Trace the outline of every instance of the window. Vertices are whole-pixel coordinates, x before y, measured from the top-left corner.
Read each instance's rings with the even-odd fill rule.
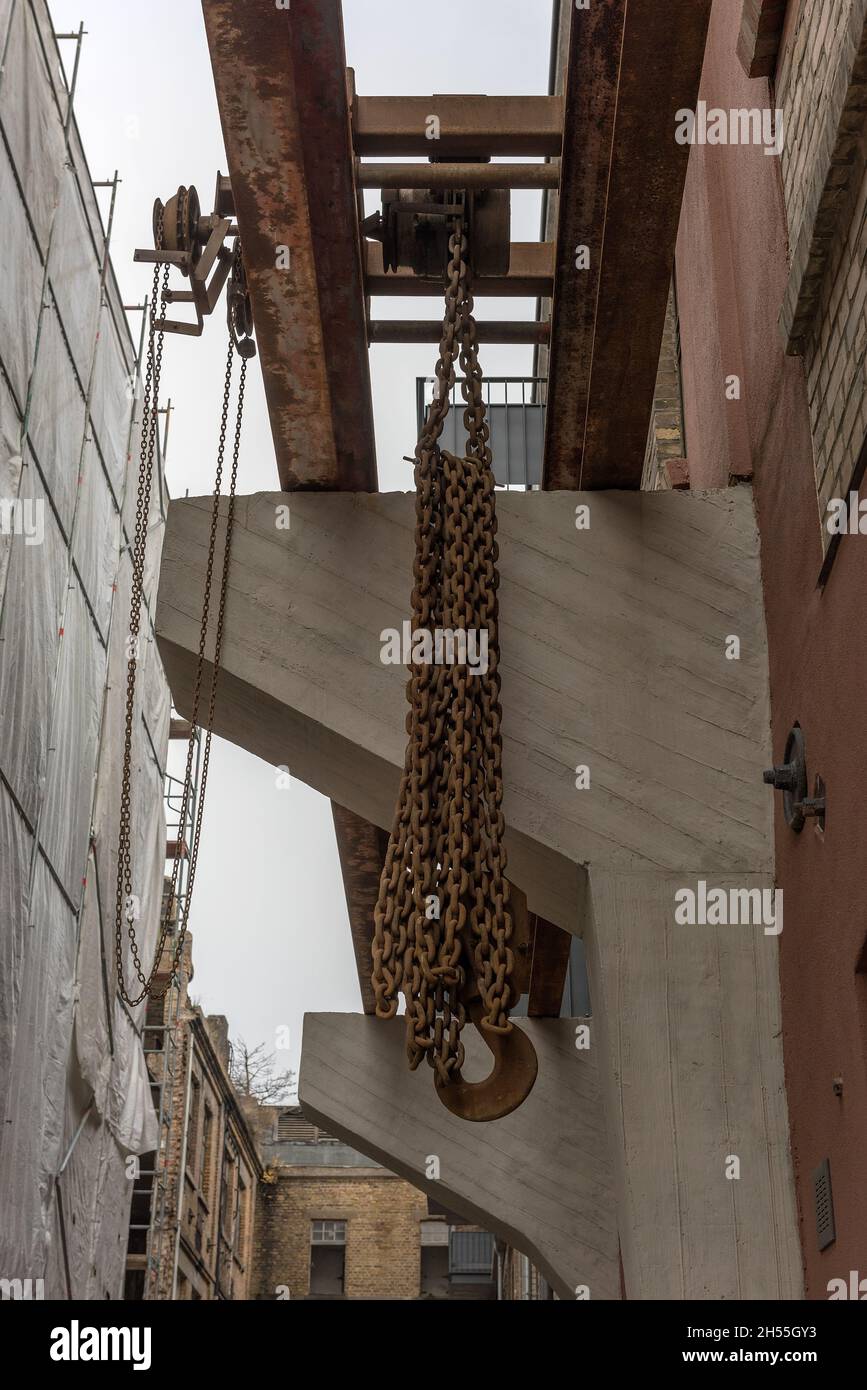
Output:
[[[290,1109],[279,1114],[277,1122],[277,1135],[278,1141],[289,1142],[315,1142],[319,1134],[318,1128],[306,1119],[299,1109]]]
[[[340,1298],[344,1295],[346,1222],[341,1220],[312,1220],[311,1225],[310,1281],[309,1290],[311,1298]]]
[[[422,1220],[420,1224],[420,1238],[422,1246],[440,1246],[449,1247],[449,1226],[445,1219],[439,1219],[432,1219]]]
[[[200,1083],[198,1078],[193,1075],[190,1095],[189,1110],[189,1123],[187,1143],[186,1164],[191,1173],[196,1173],[200,1099]]]
[[[449,1292],[449,1244],[450,1228],[447,1220],[443,1218],[435,1218],[420,1221],[420,1296],[425,1297],[447,1297]]]
[[[344,1244],[346,1236],[346,1221],[332,1220],[313,1220],[312,1225],[311,1244]]]
[[[452,1281],[467,1282],[484,1282],[492,1279],[493,1261],[493,1237],[490,1233],[468,1229],[451,1229],[449,1241],[449,1274]]]
[[[227,1142],[224,1153],[220,1219],[222,1236],[231,1249],[234,1236],[234,1223],[236,1212],[236,1187],[237,1173],[236,1169],[237,1155],[232,1144]]]
[[[239,1210],[238,1231],[234,1253],[238,1261],[243,1265],[246,1260],[246,1252],[249,1206],[249,1196],[247,1184],[241,1179],[239,1183]]]
[[[209,1201],[212,1175],[212,1157],[211,1153],[212,1145],[213,1114],[209,1106],[205,1103],[202,1137],[202,1153],[200,1171],[200,1186],[202,1194],[206,1201]]]

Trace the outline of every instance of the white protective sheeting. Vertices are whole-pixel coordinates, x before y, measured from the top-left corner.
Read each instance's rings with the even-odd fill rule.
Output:
[[[120,533],[120,518],[102,466],[99,452],[94,441],[90,439],[85,445],[79,490],[78,508],[79,512],[73,540],[73,554],[78,576],[88,600],[103,643],[107,645]]]
[[[59,313],[70,344],[71,353],[81,381],[87,386],[94,350],[94,337],[99,310],[99,283],[93,272],[96,256],[82,199],[79,176],[72,170],[64,170],[49,258],[49,274]]]
[[[38,504],[42,532],[36,544],[17,534],[0,536],[0,1117],[0,1265],[5,1277],[45,1278],[47,1297],[117,1298],[122,1290],[132,1183],[124,1161],[157,1146],[158,1128],[141,1041],[143,1007],[128,1012],[117,997],[114,941],[117,844],[122,759],[131,564],[119,507],[133,523],[138,447],[129,461],[135,361],[114,277],[106,277],[107,302],[100,308],[101,237],[96,201],[73,124],[64,144],[57,48],[45,0],[0,0],[0,45],[8,28],[9,42],[0,82],[0,206],[3,212],[4,273],[0,280],[0,366],[0,456],[0,498]],[[132,748],[133,890],[142,902],[137,928],[143,965],[149,968],[158,929],[165,861],[163,788],[171,700],[145,612]],[[147,598],[154,599],[162,538],[159,480],[155,480],[145,572]],[[21,421],[29,393],[27,438]]]
[[[4,1268],[11,1277],[45,1277],[52,1219],[54,1176],[63,1158],[67,1064],[72,1030],[76,936],[76,917],[62,896],[42,856],[36,858],[29,922],[26,928],[7,1108],[0,1143],[0,1170],[4,1179],[0,1193],[0,1244]]]
[[[0,374],[0,499],[10,502],[18,497],[22,466],[20,455],[21,420],[5,378]],[[0,605],[5,587],[5,580],[12,544],[12,532],[0,524]]]
[[[78,478],[86,409],[85,395],[79,382],[65,342],[56,303],[47,293],[40,328],[38,353],[32,379],[31,401],[28,422],[28,438],[57,512],[65,537],[71,532],[78,488]]]
[[[4,67],[4,79],[0,88],[0,118],[33,223],[40,250],[46,251],[66,155],[61,114],[54,99],[46,61],[41,48],[37,23],[29,3],[15,3],[12,15]]]
[[[0,358],[17,400],[19,411],[23,414],[29,377],[34,357],[43,279],[43,270],[39,254],[30,234],[26,213],[6,149],[0,141],[0,208],[2,212],[3,243],[5,252],[2,292],[0,296]]]
[[[17,1017],[29,920],[29,877],[33,840],[5,787],[0,782],[0,843],[3,853],[0,875],[0,1114],[5,1114],[12,1073],[12,1047]]]
[[[66,581],[66,548],[45,490],[28,451],[28,461],[21,481],[20,498],[38,506],[43,520],[43,544],[27,545],[24,535],[13,535],[0,623],[0,769],[31,825],[36,826],[49,754],[54,691]]]
[[[110,315],[105,314],[102,319],[99,344],[96,355],[91,393],[91,416],[105,469],[118,502],[122,499],[127,466],[129,416],[136,381],[129,376],[130,368]],[[137,478],[136,469],[132,475],[133,495]]]

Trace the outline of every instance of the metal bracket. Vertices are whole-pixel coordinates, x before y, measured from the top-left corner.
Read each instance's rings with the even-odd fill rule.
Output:
[[[763,781],[783,793],[783,808],[787,825],[796,833],[800,833],[808,817],[815,817],[824,829],[826,805],[824,782],[820,776],[816,776],[813,796],[809,797],[804,736],[800,725],[796,723],[788,736],[784,756],[785,762],[763,772]]]

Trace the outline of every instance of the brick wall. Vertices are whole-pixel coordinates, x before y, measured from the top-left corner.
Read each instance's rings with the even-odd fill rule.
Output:
[[[307,1297],[309,1290],[311,1224],[313,1220],[341,1220],[346,1222],[345,1296],[393,1299],[418,1298],[420,1287],[420,1223],[427,1215],[426,1198],[403,1180],[383,1171],[304,1174],[297,1169],[269,1172],[259,1188],[254,1239],[254,1298],[275,1299],[279,1288],[288,1288],[291,1299]]]
[[[831,539],[824,524],[828,498],[847,496],[867,432],[867,394],[865,390],[865,349],[867,345],[867,48],[867,0],[792,0],[776,76],[776,103],[783,111],[785,137],[781,161],[782,186],[788,226],[791,268],[780,324],[789,353],[803,356],[809,396],[819,513],[825,547]]]
[[[181,964],[179,994],[171,990],[150,1005],[144,1035],[148,1053],[149,1074],[155,1083],[166,1079],[160,1153],[142,1167],[158,1166],[165,1181],[165,1206],[161,1209],[158,1197],[151,1207],[150,1276],[144,1285],[146,1298],[178,1300],[227,1298],[243,1300],[249,1297],[255,1202],[262,1168],[250,1106],[239,1103],[228,1073],[228,1024],[222,1016],[206,1018],[188,996],[192,973],[192,938],[188,933]],[[157,978],[164,982],[171,968],[175,942],[169,937]],[[127,1257],[128,1271],[144,1270],[145,1256],[137,1249]],[[155,1191],[154,1179],[141,1177],[135,1188],[146,1198]],[[158,1025],[168,1027],[176,1045],[171,1051],[169,1034],[163,1035]]]

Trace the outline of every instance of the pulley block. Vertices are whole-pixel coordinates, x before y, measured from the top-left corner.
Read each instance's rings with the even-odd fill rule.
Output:
[[[153,210],[153,231],[155,248],[182,254],[189,259],[178,265],[183,274],[187,276],[200,259],[211,232],[210,219],[202,219],[198,194],[194,185],[188,188],[182,185],[164,205],[157,197]]]
[[[164,314],[155,324],[159,331],[196,336],[202,334],[204,318],[212,313],[226,284],[230,281],[228,311],[229,327],[235,347],[244,358],[255,356],[252,316],[240,248],[238,227],[234,222],[234,201],[229,179],[218,172],[212,214],[203,217],[196,187],[181,185],[166,203],[156,198],[153,209],[154,249],[137,249],[133,260],[177,268],[190,282],[190,290],[162,289],[162,304],[193,304],[196,315],[195,323],[167,319]]]
[[[251,301],[249,295],[240,239],[235,244],[227,292],[227,315],[230,334],[240,357],[247,359],[252,358],[257,352],[252,336],[254,330]]]
[[[364,235],[382,241],[384,270],[395,272],[403,266],[421,277],[441,275],[449,262],[449,240],[456,219],[463,219],[472,253],[472,270],[480,276],[503,276],[508,273],[511,247],[510,196],[508,189],[449,190],[384,188],[382,194],[382,209],[363,223]]]

